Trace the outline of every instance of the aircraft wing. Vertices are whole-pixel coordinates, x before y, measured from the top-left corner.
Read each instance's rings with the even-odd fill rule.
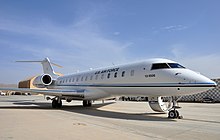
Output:
[[[32,93],[41,94],[53,96],[66,96],[78,99],[84,99],[86,93],[87,94],[89,93],[84,89],[67,90],[61,89],[48,89],[44,90],[38,89],[20,88],[0,88],[0,91],[13,91],[17,92]]]

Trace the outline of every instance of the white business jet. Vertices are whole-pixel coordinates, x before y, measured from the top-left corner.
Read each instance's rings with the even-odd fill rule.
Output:
[[[42,61],[18,61],[21,62],[40,62],[43,67],[43,74],[34,79],[33,84],[37,87],[42,89],[14,88],[0,88],[3,91],[14,91],[36,93],[52,96],[55,98],[51,98],[53,108],[62,108],[62,100],[69,102],[73,100],[82,100],[84,108],[92,105],[92,101],[107,98],[113,96],[144,96],[148,97],[149,104],[152,110],[159,112],[167,112],[169,118],[178,118],[179,116],[178,107],[176,103],[178,99],[172,97],[170,103],[163,102],[162,97],[167,96],[180,96],[198,93],[216,87],[216,83],[208,78],[200,74],[186,68],[176,62],[165,59],[151,59],[139,62],[103,68],[61,76],[58,76],[54,71],[48,58],[46,58]]]

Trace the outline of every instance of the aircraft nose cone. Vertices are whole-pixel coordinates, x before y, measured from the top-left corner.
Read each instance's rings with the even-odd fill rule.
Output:
[[[217,83],[210,79],[202,75],[198,75],[198,79],[196,79],[196,83],[200,85],[200,84],[204,87],[208,87],[206,88],[210,87],[210,88],[218,86],[217,85]]]
[[[215,81],[214,83],[214,81],[210,79],[205,76],[190,70],[188,70],[187,69],[186,74],[175,74],[178,76],[182,78],[183,79],[185,80],[183,81],[189,81],[189,83],[193,83],[199,85],[203,87],[208,87],[206,88],[211,87],[216,87],[217,85]]]
[[[215,82],[212,80],[202,75],[199,75],[197,80],[196,80],[199,85],[200,83],[204,85],[204,86],[211,87],[216,87],[217,86],[216,82]]]
[[[203,78],[201,78],[203,82],[209,84],[213,86],[217,86],[217,83],[210,79],[202,75],[199,75]]]
[[[210,80],[210,83],[213,87],[217,87],[217,83],[212,80]]]

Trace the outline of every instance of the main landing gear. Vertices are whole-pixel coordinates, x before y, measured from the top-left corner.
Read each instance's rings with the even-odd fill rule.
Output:
[[[92,101],[90,100],[83,100],[83,107],[88,107],[92,106]]]
[[[177,101],[181,98],[175,99],[172,95],[171,100],[172,104],[173,102],[173,107],[169,110],[168,117],[169,118],[176,119],[174,118],[182,119],[183,117],[184,116],[180,116],[178,111],[176,110],[182,108],[178,106],[177,103]]]
[[[47,100],[51,99],[52,101],[52,108],[61,108],[62,106],[62,101],[60,97],[56,97],[52,99],[49,97],[48,96]],[[88,107],[92,106],[92,100],[83,100],[83,107]]]
[[[53,99],[52,100],[52,108],[61,108],[62,106],[62,100],[58,97]]]

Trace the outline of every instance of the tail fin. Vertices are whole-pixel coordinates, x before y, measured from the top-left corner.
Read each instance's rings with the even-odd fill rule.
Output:
[[[52,76],[54,78],[58,76],[54,71],[52,66],[50,65],[52,64],[58,67],[63,67],[57,64],[53,63],[50,62],[49,58],[45,58],[44,60],[40,61],[15,61],[18,62],[28,62],[33,63],[38,62],[36,63],[41,63],[43,67],[43,72],[44,74],[48,74]]]

